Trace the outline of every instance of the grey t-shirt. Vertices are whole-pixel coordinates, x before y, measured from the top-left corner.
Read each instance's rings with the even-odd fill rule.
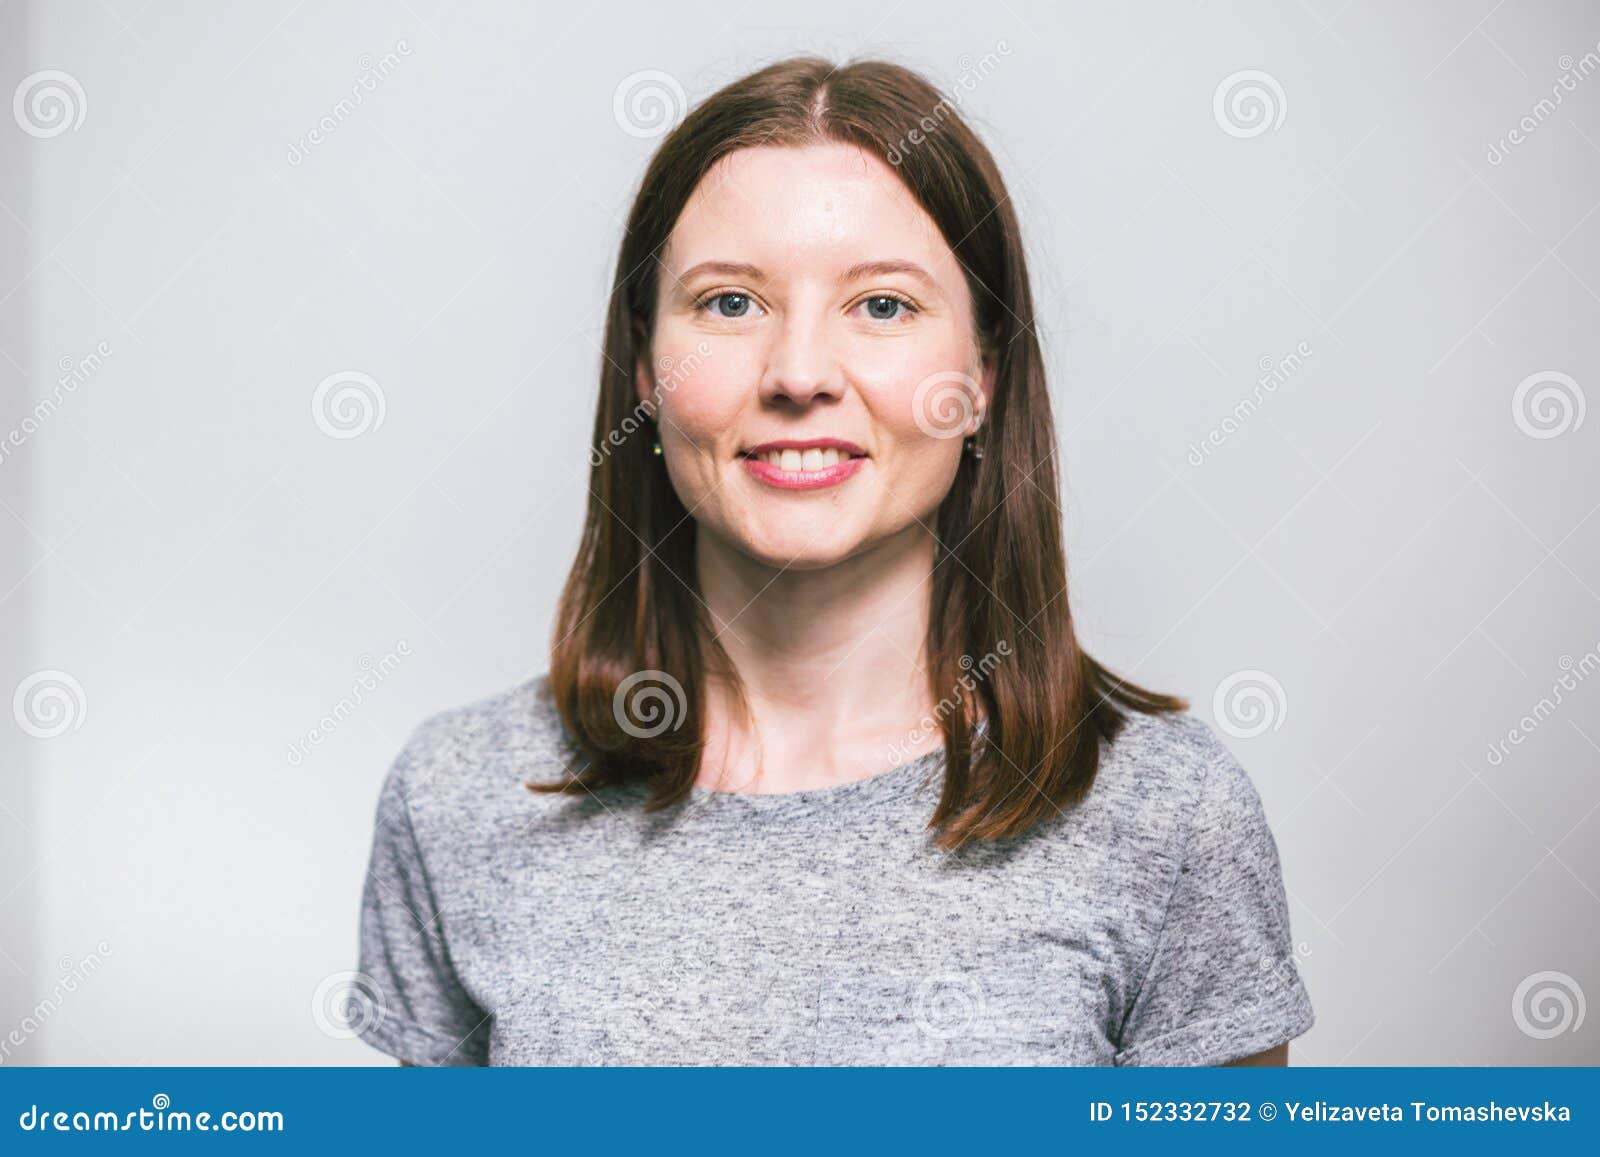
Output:
[[[643,786],[536,796],[521,784],[555,780],[582,760],[561,726],[542,674],[510,690],[427,718],[410,737],[382,784],[360,924],[360,1035],[377,1049],[417,1064],[493,1065],[1206,1065],[1223,1063],[1294,1039],[1314,1023],[1295,957],[1278,854],[1251,779],[1205,722],[1191,716],[1130,716],[1084,802],[1021,836],[952,853],[931,848],[925,826],[936,804],[944,752],[936,751],[864,780],[817,790],[761,795],[699,789],[680,807],[645,816]]]

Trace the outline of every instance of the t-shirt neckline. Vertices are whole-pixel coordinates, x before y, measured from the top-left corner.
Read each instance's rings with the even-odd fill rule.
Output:
[[[765,813],[796,811],[843,805],[855,806],[865,802],[896,797],[926,785],[932,771],[943,766],[947,751],[943,744],[885,771],[859,779],[823,787],[771,793],[723,790],[693,785],[684,801],[695,809],[722,808]],[[980,720],[972,732],[975,740],[986,733],[987,720]]]
[[[942,760],[945,749],[941,746],[889,769],[863,778],[822,787],[780,792],[756,792],[737,790],[723,790],[695,785],[690,788],[687,799],[695,807],[739,807],[751,810],[770,811],[849,803],[896,794],[914,784],[922,773]]]

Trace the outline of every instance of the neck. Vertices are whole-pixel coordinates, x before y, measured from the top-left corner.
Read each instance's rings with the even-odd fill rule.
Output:
[[[707,688],[707,742],[699,783],[724,790],[799,791],[872,776],[905,759],[943,743],[937,731],[928,737],[917,728],[932,706],[925,657],[935,537],[924,526],[915,525],[838,564],[820,569],[786,570],[761,564],[701,530],[696,544],[699,590],[749,703],[750,719],[743,719],[729,690],[713,676]]]

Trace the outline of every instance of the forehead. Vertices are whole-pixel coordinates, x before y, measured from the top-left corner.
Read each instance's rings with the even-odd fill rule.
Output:
[[[738,150],[721,159],[703,178],[683,208],[662,256],[668,268],[679,272],[700,261],[716,259],[750,261],[778,278],[788,271],[850,266],[864,259],[897,258],[918,261],[943,283],[959,278],[959,265],[936,225],[887,163],[859,147],[836,142],[798,147],[757,147]]]

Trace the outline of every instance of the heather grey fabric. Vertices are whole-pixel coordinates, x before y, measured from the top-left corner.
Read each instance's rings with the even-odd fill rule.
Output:
[[[820,790],[765,795],[699,790],[680,809],[644,816],[642,786],[576,797],[527,793],[523,780],[552,780],[579,763],[538,676],[506,692],[427,718],[408,739],[382,786],[360,925],[360,983],[369,1003],[360,1034],[377,1049],[418,1064],[1187,1065],[1222,1063],[1291,1040],[1313,1025],[1313,1010],[1296,966],[1278,854],[1251,779],[1205,722],[1190,716],[1135,716],[1104,758],[1096,785],[1086,802],[1021,837],[952,854],[930,849],[925,826],[935,803],[944,754],[940,750],[864,780]]]

